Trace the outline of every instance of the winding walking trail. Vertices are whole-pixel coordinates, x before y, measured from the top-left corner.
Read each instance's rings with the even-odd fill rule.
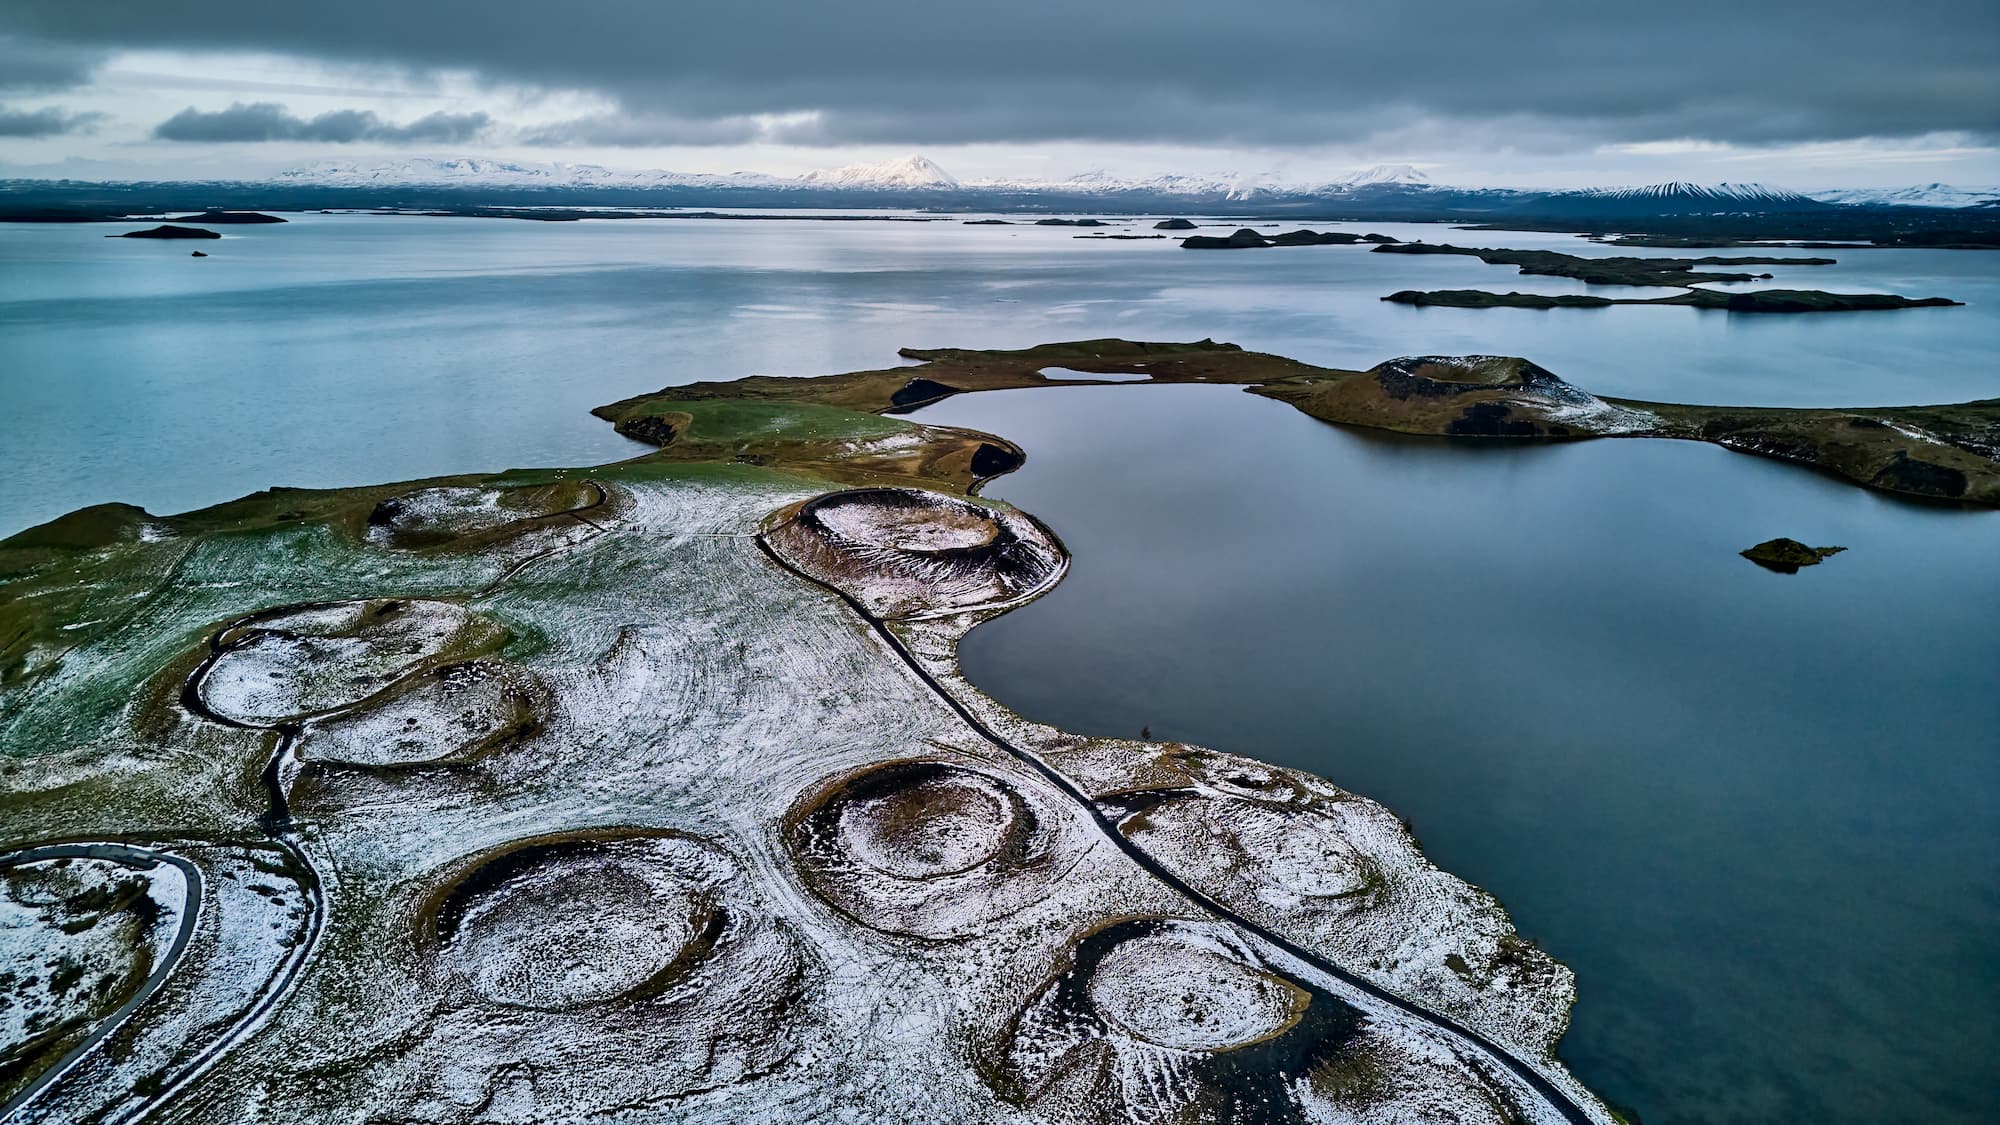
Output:
[[[1507,1070],[1573,1125],[1599,1125],[1599,1119],[1539,1071],[1487,1036],[1449,1017],[1427,1009],[1338,966],[1331,961],[1274,932],[1189,885],[1124,835],[1087,794],[1038,756],[1001,736],[937,680],[885,623],[853,596],[794,567],[759,534],[756,540],[763,553],[786,572],[835,594],[867,623],[904,665],[940,700],[984,740],[1030,768],[1074,801],[1109,842],[1145,871],[1208,914],[1250,934],[1287,955],[1403,1013],[1456,1036]]]
[[[7,1117],[66,1074],[164,984],[180,960],[196,930],[203,899],[203,879],[196,864],[174,853],[114,842],[47,845],[29,848],[0,858],[0,869],[49,860],[82,858],[106,860],[146,872],[164,863],[179,869],[187,886],[173,943],[144,983],[121,1005],[99,1021],[98,1026],[64,1056],[0,1106],[0,1120]]]

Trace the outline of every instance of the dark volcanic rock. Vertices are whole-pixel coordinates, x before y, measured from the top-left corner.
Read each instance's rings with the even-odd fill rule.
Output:
[[[1493,402],[1475,402],[1469,406],[1463,415],[1446,426],[1446,433],[1455,436],[1512,437],[1538,437],[1557,433],[1554,429],[1546,430],[1534,420],[1512,417],[1512,409],[1503,403]]]
[[[1269,240],[1275,245],[1291,246],[1298,245],[1330,245],[1353,244],[1361,241],[1360,236],[1344,232],[1317,232],[1307,228],[1274,236]]]
[[[680,434],[675,426],[666,419],[653,415],[645,415],[618,422],[614,428],[620,435],[665,448],[672,444]]]
[[[1845,547],[1812,547],[1793,539],[1780,537],[1759,544],[1739,553],[1744,557],[1767,569],[1780,573],[1794,574],[1803,566],[1817,565],[1826,558],[1845,550]]]
[[[1192,236],[1182,241],[1183,248],[1198,249],[1224,249],[1278,246],[1333,245],[1355,244],[1364,240],[1360,236],[1345,232],[1321,232],[1305,229],[1267,236],[1249,228],[1241,228],[1226,238],[1207,236]]]
[[[215,225],[242,225],[281,224],[289,221],[281,217],[250,211],[235,211],[211,209],[197,214],[180,216],[175,219],[176,222],[197,222]]]
[[[970,462],[970,471],[977,477],[985,478],[1014,471],[1024,463],[1024,456],[1017,451],[989,443],[981,443],[975,451]]]
[[[168,224],[144,230],[129,231],[119,235],[106,236],[113,237],[155,239],[218,239],[222,237],[219,233],[197,228],[177,226]]]
[[[205,252],[197,250],[192,252],[191,257],[204,258],[208,256]]]
[[[1154,225],[1155,230],[1189,230],[1196,229],[1196,224],[1186,219],[1176,218],[1159,221]]]
[[[1956,499],[1965,493],[1968,482],[1965,473],[1957,469],[1910,457],[1907,452],[1898,450],[1897,457],[1875,475],[1872,483],[1879,487],[1948,499]]]
[[[1723,307],[1732,312],[1796,313],[1828,311],[1864,311],[1956,306],[1963,303],[1944,298],[1909,298],[1891,294],[1849,294],[1796,290],[1765,290],[1728,294]],[[1712,291],[1696,290],[1700,293]]]
[[[1273,244],[1257,231],[1249,228],[1240,228],[1228,237],[1202,236],[1192,236],[1183,240],[1180,246],[1187,249],[1220,249],[1269,247]]]
[[[893,408],[905,408],[928,403],[959,393],[961,389],[931,379],[915,377],[892,394],[891,400]]]

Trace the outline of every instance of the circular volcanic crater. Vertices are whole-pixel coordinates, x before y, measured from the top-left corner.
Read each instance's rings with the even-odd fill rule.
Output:
[[[1044,526],[1018,511],[917,489],[865,488],[826,494],[777,514],[765,531],[765,542],[794,568],[853,597],[876,617],[908,618],[996,608],[1039,593],[1059,578],[1067,559],[1060,544]]]
[[[1216,1052],[1232,1050],[1270,1039],[1297,1024],[1307,1008],[1310,994],[1282,977],[1251,966],[1171,927],[1131,935],[1102,951],[1084,989],[1091,1008],[1107,1025],[1143,1042],[1179,1050]]]
[[[212,716],[244,726],[271,727],[351,707],[411,675],[457,656],[470,656],[497,647],[508,635],[496,622],[453,602],[391,598],[294,606],[254,614],[225,628],[215,639],[214,651],[190,681],[193,702]]]
[[[973,555],[998,547],[1012,535],[991,510],[947,497],[913,493],[909,490],[881,489],[836,493],[810,506],[803,516],[832,539],[846,544],[926,555]]]
[[[708,955],[725,920],[718,884],[695,852],[701,846],[678,836],[593,837],[588,835],[524,842],[481,859],[433,899],[422,920],[427,942],[440,960],[483,1000],[506,1006],[552,1012],[656,994]]]
[[[981,1069],[1003,1098],[1081,1121],[1278,1121],[1330,1119],[1337,1115],[1315,1113],[1307,1078],[1349,1061],[1366,1026],[1360,1010],[1267,964],[1234,928],[1213,922],[1145,916],[1110,919],[1079,935],[1001,1036],[978,1047]]]
[[[884,763],[838,778],[801,801],[786,818],[785,841],[813,889],[844,914],[871,928],[916,936],[941,937],[967,935],[1042,898],[1056,874],[1056,852],[1082,845],[1039,815],[1030,798],[1009,781],[980,770],[942,761],[918,759]]]

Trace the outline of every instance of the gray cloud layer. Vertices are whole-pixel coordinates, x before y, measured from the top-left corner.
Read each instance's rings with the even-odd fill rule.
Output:
[[[437,112],[403,125],[388,124],[372,111],[342,110],[328,112],[309,119],[290,114],[280,103],[237,103],[222,111],[205,112],[189,107],[158,125],[153,132],[157,139],[186,142],[258,142],[281,141],[336,143],[367,141],[394,143],[455,143],[472,139],[491,125],[491,119],[484,113],[454,114]]]
[[[37,110],[16,110],[0,105],[0,138],[38,138],[90,131],[105,115],[98,113],[75,113],[54,107]]]
[[[0,11],[0,90],[30,92],[73,88],[87,81],[93,68],[103,61],[104,52],[100,49],[61,43],[40,42],[6,34],[9,18],[5,11]]]
[[[1074,140],[1270,143],[1357,140],[1391,127],[1448,123],[1477,128],[1486,143],[1509,143],[1503,124],[1582,139],[1638,141],[1692,136],[1747,143],[1907,135],[1946,129],[2000,136],[2000,5],[1990,0],[1699,0],[1643,5],[1597,0],[1548,0],[1530,5],[1474,0],[1199,0],[1162,5],[1152,0],[1023,0],[1001,7],[920,0],[770,0],[723,5],[570,0],[557,12],[519,0],[356,0],[340,5],[274,5],[265,0],[217,0],[194,8],[162,7],[148,0],[9,0],[0,30],[83,53],[124,46],[280,51],[338,61],[473,70],[488,81],[601,92],[618,100],[628,117],[571,122],[545,138],[599,143],[728,143],[742,138],[749,115],[818,111],[815,121],[776,138],[827,143]]]

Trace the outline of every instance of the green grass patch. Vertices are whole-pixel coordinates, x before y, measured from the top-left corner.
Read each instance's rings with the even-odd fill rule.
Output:
[[[627,417],[681,413],[690,417],[684,440],[699,442],[737,442],[765,439],[852,441],[888,436],[914,429],[912,422],[815,403],[742,400],[682,400],[655,398],[636,403],[626,413]]]

